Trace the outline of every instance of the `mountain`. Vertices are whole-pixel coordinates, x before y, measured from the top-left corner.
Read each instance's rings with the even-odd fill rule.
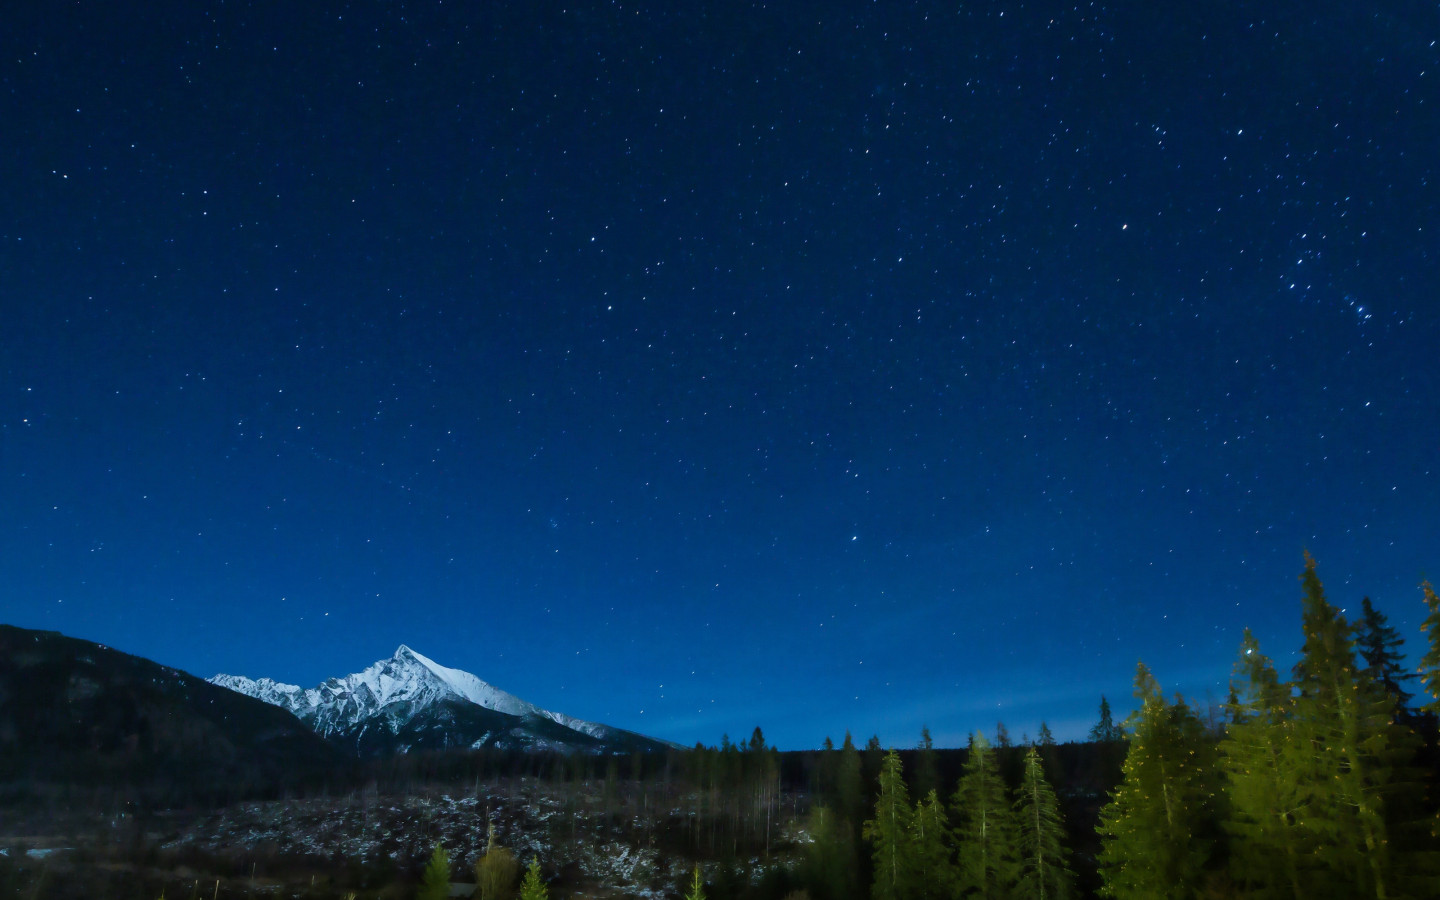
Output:
[[[85,787],[162,804],[256,796],[332,776],[346,759],[288,712],[212,685],[200,678],[108,647],[55,633],[0,625],[0,799],[15,801],[61,796]]]
[[[469,748],[575,751],[604,754],[665,749],[670,745],[635,733],[548,711],[490,685],[470,673],[440,665],[402,644],[391,658],[378,661],[357,674],[330,679],[315,688],[306,689],[268,679],[218,674],[209,682],[286,709],[324,737],[363,756],[377,756],[414,749]]]

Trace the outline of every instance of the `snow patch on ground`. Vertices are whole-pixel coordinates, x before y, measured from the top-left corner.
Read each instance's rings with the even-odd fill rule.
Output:
[[[384,796],[361,790],[341,798],[242,803],[202,816],[160,844],[166,850],[195,850],[224,857],[247,854],[350,859],[363,863],[387,859],[404,866],[421,866],[437,842],[447,847],[456,881],[470,881],[472,867],[484,852],[492,824],[499,844],[512,852],[523,865],[536,858],[549,878],[564,870],[571,882],[566,890],[581,896],[678,897],[694,861],[667,857],[654,847],[655,836],[673,821],[670,803],[647,811],[611,809],[598,786],[569,789],[564,795],[529,779],[523,784],[483,787],[466,797],[445,793]]]

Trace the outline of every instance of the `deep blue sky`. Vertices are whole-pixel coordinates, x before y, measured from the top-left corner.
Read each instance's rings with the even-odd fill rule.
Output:
[[[400,642],[547,707],[687,743],[746,736],[757,723],[785,749],[854,734],[910,746],[926,723],[945,746],[1003,718],[1015,738],[1046,720],[1062,739],[1084,734],[1103,692],[1124,709],[1137,658],[1169,689],[1220,696],[1243,626],[1283,660],[1298,646],[1301,550],[1312,550],[1334,600],[1353,609],[1369,593],[1416,648],[1421,576],[1440,563],[1440,17],[1433,3],[953,4],[525,3],[32,3],[7,11],[0,61],[0,621],[81,636],[206,676],[221,671],[312,685],[389,655]]]

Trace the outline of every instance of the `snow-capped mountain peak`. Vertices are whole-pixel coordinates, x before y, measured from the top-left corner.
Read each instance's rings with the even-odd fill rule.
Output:
[[[359,744],[383,733],[396,737],[421,729],[433,738],[438,733],[441,746],[494,744],[561,747],[575,745],[596,749],[595,744],[624,739],[629,734],[607,726],[548,711],[502,690],[463,670],[445,667],[401,643],[391,658],[379,660],[360,672],[328,680],[309,690],[267,678],[251,679],[243,676],[217,675],[210,682],[286,708],[325,737]]]
[[[397,664],[412,664],[423,669],[424,673],[458,696],[483,707],[512,715],[549,715],[545,711],[489,684],[468,672],[443,666],[402,644],[390,661]]]

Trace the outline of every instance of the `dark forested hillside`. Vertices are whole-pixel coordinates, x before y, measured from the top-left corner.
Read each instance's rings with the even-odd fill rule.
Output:
[[[221,802],[344,777],[342,755],[286,711],[209,684],[199,678],[97,644],[56,634],[0,625],[0,791],[8,802],[70,796],[80,799],[95,793],[161,805]]]

